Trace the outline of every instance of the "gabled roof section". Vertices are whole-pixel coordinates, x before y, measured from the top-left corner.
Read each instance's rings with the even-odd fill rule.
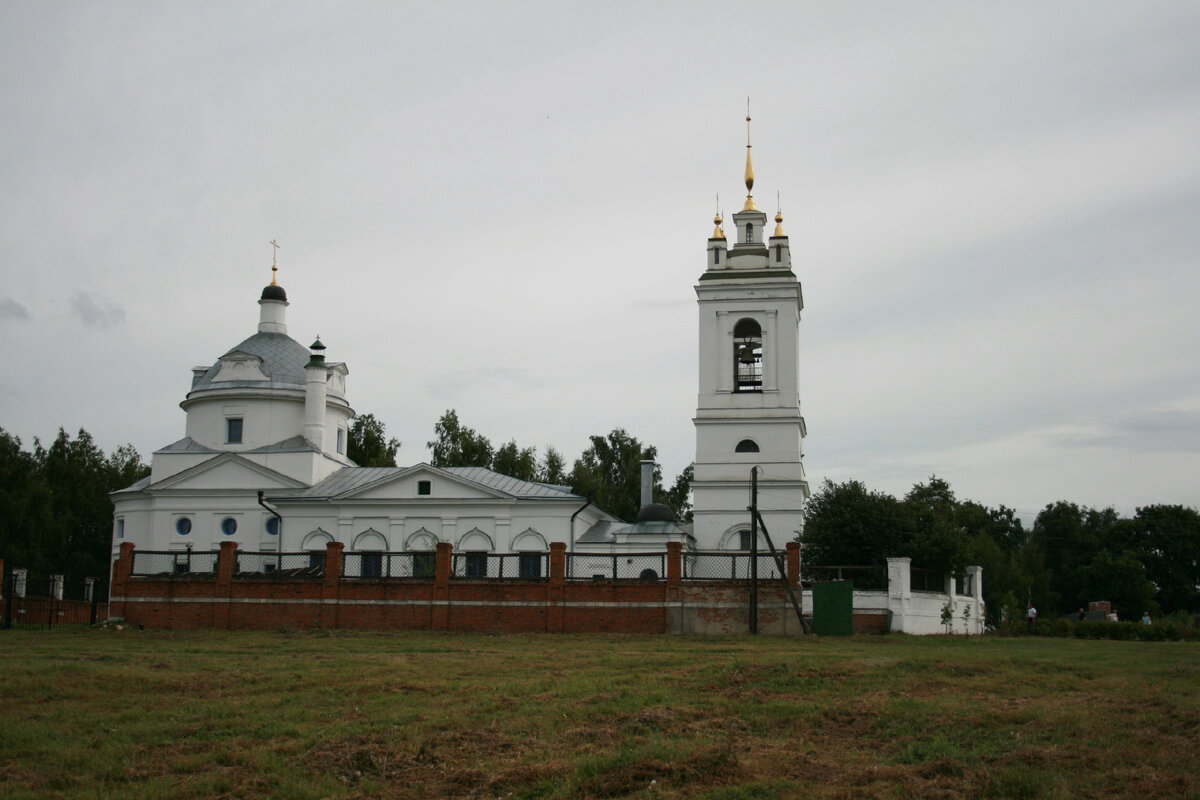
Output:
[[[528,498],[562,499],[576,497],[569,488],[542,483],[530,482],[504,475],[482,467],[443,467],[443,471],[512,495],[517,497]]]
[[[150,485],[151,479],[149,475],[124,488],[110,492],[110,496],[127,492],[132,493],[141,491]]]
[[[235,453],[222,453],[210,459],[143,488],[151,491],[170,489],[209,488],[238,489],[300,489],[308,486],[289,476],[249,460]]]
[[[257,454],[297,452],[313,452],[318,453],[323,452],[300,434],[281,441],[242,452]]]
[[[479,467],[461,467],[439,468],[421,463],[408,467],[346,467],[293,497],[300,498],[340,499],[362,494],[395,481],[414,477],[421,473],[442,477],[486,495],[501,499],[546,500],[584,500],[567,488],[521,480]]]
[[[153,454],[168,453],[215,454],[221,452],[199,443],[189,437],[185,437],[154,452]]]

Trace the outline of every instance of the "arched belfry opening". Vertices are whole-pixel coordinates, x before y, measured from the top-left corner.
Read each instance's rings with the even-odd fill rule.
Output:
[[[762,392],[762,333],[760,325],[754,319],[744,318],[737,322],[733,330],[734,366],[734,392]]]

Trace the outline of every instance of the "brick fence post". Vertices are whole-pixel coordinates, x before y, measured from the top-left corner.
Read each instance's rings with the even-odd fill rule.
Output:
[[[800,552],[801,548],[799,543],[794,541],[789,541],[786,546],[786,556],[787,576],[789,585],[795,588],[800,586]]]
[[[321,603],[314,620],[316,627],[324,627],[337,628],[339,623],[338,617],[341,581],[344,571],[344,542],[328,542],[326,547],[325,562],[325,572],[320,594]]]
[[[120,545],[118,557],[112,567],[109,597],[109,616],[125,617],[125,606],[126,584],[131,574],[132,569],[135,546],[132,542],[124,542]]]
[[[431,618],[431,630],[446,630],[448,626],[450,594],[450,582],[453,559],[453,545],[447,542],[439,542],[436,549],[435,576],[433,591],[433,604]]]
[[[564,613],[563,604],[565,591],[566,559],[566,544],[562,542],[551,542],[550,546],[549,563],[549,580],[547,588],[547,610],[546,623],[548,632],[559,633],[563,632],[564,626]]]
[[[213,629],[229,629],[230,608],[232,589],[232,580],[236,567],[238,546],[236,542],[226,541],[220,543],[218,556],[216,582],[214,586],[213,607]]]
[[[677,598],[681,585],[682,577],[682,542],[667,542],[666,547],[667,552],[666,565],[666,578],[668,590],[668,599]]]

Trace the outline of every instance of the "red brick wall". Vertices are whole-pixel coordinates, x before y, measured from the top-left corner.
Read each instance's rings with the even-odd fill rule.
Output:
[[[237,555],[233,543],[225,542],[215,575],[166,579],[131,577],[132,551],[122,549],[113,580],[112,613],[132,623],[164,628],[272,629],[284,626],[306,629],[322,627],[373,630],[432,630],[498,632],[619,632],[634,633],[717,632],[742,633],[748,629],[746,614],[747,586],[718,583],[682,583],[679,577],[680,546],[668,549],[668,580],[659,582],[621,581],[565,581],[564,574],[565,545],[551,544],[550,579],[539,581],[506,580],[493,582],[450,578],[450,545],[439,545],[437,576],[431,580],[341,579],[341,544],[330,544],[324,579],[270,578],[232,578],[232,564]],[[760,631],[792,634],[800,630],[781,587],[760,587]]]

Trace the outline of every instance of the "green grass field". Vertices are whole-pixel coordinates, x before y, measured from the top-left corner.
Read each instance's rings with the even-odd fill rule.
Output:
[[[7,798],[359,798],[364,797],[703,798],[1200,798],[1200,643],[858,636],[852,639],[686,638],[660,636],[162,632],[76,629],[47,632],[0,632],[0,796]]]

